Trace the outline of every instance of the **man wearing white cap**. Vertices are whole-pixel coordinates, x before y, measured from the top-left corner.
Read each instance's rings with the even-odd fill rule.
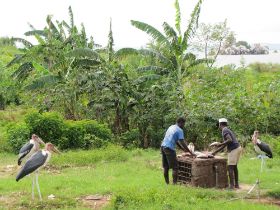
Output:
[[[226,118],[223,118],[219,119],[219,129],[223,131],[222,132],[223,143],[219,143],[215,145],[219,148],[212,153],[214,155],[225,148],[227,145],[228,157],[228,168],[230,184],[230,189],[237,188],[239,188],[238,177],[238,170],[237,165],[241,154],[241,150],[242,150],[240,145],[236,138],[235,134],[226,126],[228,126],[228,122]]]

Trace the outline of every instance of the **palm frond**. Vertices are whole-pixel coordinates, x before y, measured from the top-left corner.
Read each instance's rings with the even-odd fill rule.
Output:
[[[154,74],[148,74],[150,75],[146,75],[142,76],[135,80],[135,84],[140,84],[144,82],[150,81],[154,81],[160,79],[161,77],[160,75]]]
[[[44,39],[40,36],[37,34],[34,35],[40,45],[44,45],[46,43]]]
[[[112,21],[110,18],[110,25],[108,37],[108,43],[107,47],[108,53],[108,59],[110,63],[112,61],[113,53],[114,53],[113,50],[113,46],[114,42],[112,30]]]
[[[47,75],[42,77],[41,77],[32,81],[32,83],[26,86],[25,85],[25,89],[31,91],[29,90],[41,89],[47,86],[52,86],[56,84],[60,81],[60,77],[58,76],[51,75]]]
[[[175,26],[177,30],[179,33],[180,36],[181,34],[181,15],[180,8],[178,0],[176,0],[175,3],[176,14],[175,17]]]
[[[74,26],[74,17],[73,12],[71,7],[70,5],[68,9],[70,20],[70,24],[71,30]]]
[[[168,58],[157,52],[151,50],[145,49],[140,49],[142,50],[138,50],[138,51],[141,55],[154,57],[158,59],[161,63],[169,64],[173,64],[172,63]]]
[[[89,59],[76,59],[72,64],[73,67],[88,67],[100,65],[101,63],[100,61]]]
[[[63,20],[62,23],[62,24],[67,30],[70,35],[71,33],[71,27],[67,24],[69,23],[65,23],[67,22]]]
[[[52,21],[52,16],[50,15],[48,15],[46,21],[47,19],[47,23],[49,27],[50,32],[49,30],[49,32],[52,37],[54,35],[57,39],[62,40],[62,38],[59,32],[59,31],[55,25]]]
[[[77,48],[73,50],[67,54],[68,57],[83,58],[90,58],[96,60],[102,60],[98,53],[91,49],[87,48]]]
[[[33,31],[28,31],[23,34],[26,36],[34,36],[36,34],[40,36],[42,36],[46,37],[47,34],[46,33],[44,30],[31,30]]]
[[[186,49],[187,48],[189,39],[193,36],[198,26],[198,21],[200,13],[201,7],[203,0],[199,0],[191,14],[191,18],[188,25],[187,29],[184,33],[183,41],[182,42],[184,49]]]
[[[17,38],[13,37],[12,40],[12,41],[21,43],[28,48],[34,47],[32,46],[34,45],[30,42],[22,38]]]
[[[23,64],[12,74],[12,77],[21,81],[25,80],[28,76],[29,74],[34,68],[31,62],[27,62]]]
[[[121,49],[116,52],[115,52],[114,56],[115,54],[115,58],[122,58],[129,55],[138,55],[139,53],[139,51],[133,48],[123,48]]]
[[[145,32],[158,42],[159,44],[163,44],[169,47],[170,47],[170,44],[168,40],[162,33],[152,26],[143,22],[132,20],[131,19],[131,24],[137,28]]]
[[[26,55],[27,54],[16,54],[14,58],[5,66],[8,67],[9,67],[16,63],[17,63],[23,59]]]
[[[176,31],[166,22],[164,22],[163,25],[164,31],[167,37],[172,40],[177,41],[178,39]]]
[[[143,66],[145,67],[140,67],[136,69],[141,72],[144,71],[153,71],[164,74],[169,72],[169,69],[157,66]]]

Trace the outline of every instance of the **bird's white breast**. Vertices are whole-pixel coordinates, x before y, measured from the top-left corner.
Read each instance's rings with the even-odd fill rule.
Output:
[[[46,150],[42,150],[42,155],[45,156],[47,155],[47,158],[44,164],[44,165],[50,160],[51,156],[51,152],[50,152]]]

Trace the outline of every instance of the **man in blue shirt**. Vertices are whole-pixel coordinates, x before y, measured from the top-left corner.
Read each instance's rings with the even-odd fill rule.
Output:
[[[185,124],[185,118],[181,117],[177,119],[177,123],[173,125],[170,126],[167,130],[164,138],[161,145],[162,163],[164,171],[164,175],[165,181],[168,185],[169,183],[169,169],[172,169],[173,173],[172,172],[173,180],[173,184],[177,184],[178,169],[178,165],[176,153],[175,149],[176,143],[183,151],[188,152],[193,156],[195,156],[188,148],[185,142],[184,141],[184,137],[183,128]]]

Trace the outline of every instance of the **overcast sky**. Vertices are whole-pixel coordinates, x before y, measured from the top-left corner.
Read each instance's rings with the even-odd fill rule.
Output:
[[[109,25],[110,16],[112,19],[114,40],[116,48],[123,47],[139,47],[143,46],[148,42],[149,38],[145,33],[135,28],[130,24],[130,20],[138,20],[149,24],[161,30],[161,25],[165,21],[173,25],[175,13],[174,4],[174,0],[6,0],[1,2],[0,11],[0,36],[7,36],[24,37],[23,33],[29,30],[28,22],[38,29],[42,29],[46,24],[46,16],[49,14],[53,15],[53,20],[69,20],[68,11],[68,6],[71,5],[74,13],[74,20],[76,24],[84,23],[87,33],[93,36],[95,42],[102,45],[106,45]],[[200,22],[213,23],[220,22],[227,18],[228,25],[236,34],[238,40],[245,40],[251,43],[280,43],[280,0],[204,0],[200,17]],[[183,29],[186,28],[186,24],[192,10],[198,0],[179,0],[181,11],[181,16],[184,21]]]

